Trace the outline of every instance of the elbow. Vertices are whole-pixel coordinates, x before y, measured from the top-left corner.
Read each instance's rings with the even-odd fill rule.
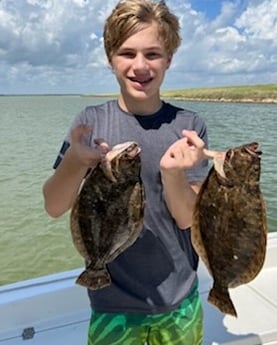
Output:
[[[188,215],[179,214],[177,215],[172,215],[178,228],[182,230],[186,230],[190,228],[191,226],[192,220],[190,216]]]
[[[45,202],[44,204],[44,208],[46,212],[50,217],[54,218],[58,218],[64,214],[66,212],[64,211],[56,209],[58,208],[53,207]]]
[[[176,223],[179,229],[184,230],[186,230],[190,228],[191,227],[191,223],[184,221],[176,221]]]
[[[64,214],[68,209],[69,208],[61,207],[57,204],[57,200],[53,200],[53,196],[52,199],[48,194],[44,186],[43,190],[44,204],[44,208],[46,212],[50,217],[54,218],[58,218]]]

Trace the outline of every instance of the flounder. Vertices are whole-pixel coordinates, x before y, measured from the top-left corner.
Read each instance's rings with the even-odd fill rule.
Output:
[[[111,283],[111,278],[106,265],[113,260],[121,253],[135,242],[139,235],[142,229],[144,210],[144,190],[140,175],[141,164],[140,157],[140,149],[137,143],[133,142],[126,142],[115,146],[108,152],[103,160],[88,175],[83,184],[71,211],[70,222],[71,232],[73,243],[80,254],[85,258],[86,264],[86,268],[77,278],[76,283],[91,289],[98,289],[107,286]]]
[[[266,213],[264,201],[260,188],[261,152],[257,143],[252,143],[229,149],[226,153],[218,153],[218,157],[214,158],[214,165],[211,169],[198,194],[193,216],[192,227],[192,244],[206,266],[213,279],[213,286],[209,293],[208,301],[225,313],[237,316],[237,313],[230,297],[228,289],[247,283],[254,279],[260,271],[263,265],[265,257],[267,236]]]

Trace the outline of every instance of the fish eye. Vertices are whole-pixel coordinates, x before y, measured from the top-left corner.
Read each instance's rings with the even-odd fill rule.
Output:
[[[129,156],[128,151],[125,151],[122,156],[122,158],[127,159]]]
[[[226,157],[224,157],[229,159],[230,158],[232,153],[231,152],[229,149],[226,153]]]

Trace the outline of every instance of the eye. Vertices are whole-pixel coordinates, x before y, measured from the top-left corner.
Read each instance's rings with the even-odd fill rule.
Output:
[[[119,51],[117,55],[120,56],[128,58],[134,58],[135,56],[135,54],[133,52],[129,51],[121,51],[120,53]]]
[[[147,53],[146,57],[148,58],[146,59],[152,60],[157,59],[161,57],[161,54],[156,52],[150,52],[148,53]]]

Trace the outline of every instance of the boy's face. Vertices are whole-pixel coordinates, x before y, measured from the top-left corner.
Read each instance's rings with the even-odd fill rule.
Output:
[[[166,69],[169,67],[171,60],[166,51],[163,42],[159,37],[157,24],[153,23],[148,25],[143,29],[126,40],[113,55],[110,62],[121,88],[121,98],[130,104],[131,103],[139,101],[143,101],[150,104],[156,103],[160,101],[159,90],[165,74]],[[124,103],[120,105],[124,107]]]

